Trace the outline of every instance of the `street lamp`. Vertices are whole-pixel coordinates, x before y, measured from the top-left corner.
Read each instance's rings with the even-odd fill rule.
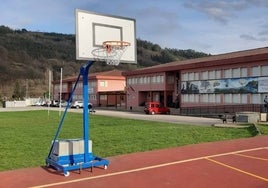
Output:
[[[60,92],[59,107],[59,118],[61,116],[61,112],[62,102],[62,79],[63,69],[61,66],[60,71]]]

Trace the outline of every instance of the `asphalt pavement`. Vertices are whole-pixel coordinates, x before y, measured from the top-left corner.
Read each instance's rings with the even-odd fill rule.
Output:
[[[149,121],[166,122],[178,124],[185,124],[200,125],[204,125],[209,126],[222,123],[221,119],[214,118],[198,117],[189,116],[171,115],[157,114],[153,115],[149,115],[141,112],[129,111],[109,110],[99,109],[95,109],[96,111],[95,115],[99,115],[116,117],[132,119],[147,120]],[[58,110],[64,111],[65,109],[63,108],[61,109],[53,107],[44,107],[36,106],[34,107],[28,107],[6,108],[0,108],[0,112],[5,111],[18,111],[39,110],[51,110],[60,111]],[[68,111],[73,112],[82,113],[84,109],[68,109]]]

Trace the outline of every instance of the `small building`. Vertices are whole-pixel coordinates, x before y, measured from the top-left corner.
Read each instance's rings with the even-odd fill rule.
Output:
[[[88,87],[89,95],[89,101],[95,106],[112,106],[119,107],[117,106],[125,107],[126,102],[125,93],[125,89],[126,83],[125,78],[122,74],[122,71],[117,70],[108,71],[97,73],[89,73]],[[54,81],[53,84],[53,97],[56,101],[60,99],[60,94],[62,95],[61,98],[64,100],[68,100],[77,79],[77,77],[70,77],[62,80],[62,92],[60,92],[60,80]],[[78,100],[83,100],[83,82],[81,77],[77,84],[76,89],[73,96],[73,101]]]
[[[246,111],[263,112],[263,99],[268,93],[268,48],[262,48],[223,54],[194,59],[173,62],[145,68],[124,72],[123,74],[126,78],[127,84],[126,88],[127,100],[127,108],[140,111],[143,109],[145,102],[152,101],[160,102],[172,108],[171,114],[209,114],[214,113],[216,114],[229,112]]]

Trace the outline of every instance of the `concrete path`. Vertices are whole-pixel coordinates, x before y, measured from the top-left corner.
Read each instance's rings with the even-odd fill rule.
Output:
[[[222,123],[222,120],[215,118],[195,117],[189,116],[169,115],[155,114],[157,115],[149,115],[141,112],[127,111],[106,110],[102,109],[96,109],[96,115],[110,116],[114,117],[118,117],[132,119],[136,119],[153,121],[162,122],[166,122],[178,124],[184,124],[201,125],[212,126],[210,125],[218,124]],[[48,110],[59,111],[59,108],[51,107],[50,108],[46,107],[42,107],[36,106],[37,107],[9,108],[0,108],[0,112],[5,111],[19,111],[38,110]],[[82,113],[84,109],[68,109],[68,112],[75,112]],[[62,108],[61,111],[64,111],[64,108]]]

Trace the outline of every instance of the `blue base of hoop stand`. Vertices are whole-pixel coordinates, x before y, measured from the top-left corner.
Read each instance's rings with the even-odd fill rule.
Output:
[[[77,79],[68,101],[68,103],[66,107],[60,122],[56,133],[54,138],[48,155],[46,159],[46,165],[54,168],[58,171],[63,172],[64,176],[68,176],[70,170],[79,170],[87,168],[99,167],[103,166],[105,170],[109,165],[109,161],[105,159],[95,156],[89,149],[89,127],[90,127],[89,123],[88,112],[88,76],[89,68],[93,65],[94,61],[88,61],[85,65],[80,68],[80,73]],[[58,154],[54,152],[55,148],[54,148],[56,144],[61,141],[57,139],[67,112],[67,110],[70,106],[74,92],[82,74],[83,78],[83,139],[77,139],[83,141],[83,153]],[[72,139],[68,140],[61,140],[64,142],[72,142]]]

